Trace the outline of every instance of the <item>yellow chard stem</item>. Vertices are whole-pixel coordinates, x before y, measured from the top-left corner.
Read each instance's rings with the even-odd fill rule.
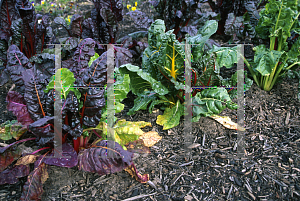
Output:
[[[176,81],[175,72],[175,51],[174,42],[173,45],[173,51],[172,62],[172,66],[171,75]]]

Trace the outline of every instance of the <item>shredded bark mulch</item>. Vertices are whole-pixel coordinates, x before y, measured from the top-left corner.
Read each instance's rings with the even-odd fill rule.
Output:
[[[183,117],[179,126],[168,130],[162,130],[162,126],[156,124],[157,116],[164,113],[158,109],[155,113],[149,114],[148,110],[138,112],[134,115],[125,115],[133,105],[134,96],[131,92],[123,102],[125,106],[124,111],[116,115],[119,119],[125,119],[129,121],[142,121],[151,122],[152,126],[141,129],[146,132],[154,130],[163,138],[156,144],[150,148],[151,154],[134,154],[134,162],[140,174],[150,174],[150,181],[145,184],[141,184],[124,171],[113,174],[100,176],[96,174],[80,171],[76,168],[66,168],[54,166],[50,166],[48,179],[43,186],[44,192],[42,200],[76,200],[81,201],[104,200],[129,201],[133,200],[144,201],[181,201],[186,200],[190,201],[207,200],[269,200],[300,200],[300,115],[300,102],[297,98],[298,80],[286,78],[269,92],[263,91],[254,83],[250,89],[245,92],[245,130],[244,134],[245,146],[245,153],[243,158],[237,157],[237,130],[229,130],[214,120],[204,116],[197,122],[192,123],[193,145],[188,155],[184,147],[185,143],[184,124]],[[0,200],[19,200],[26,177],[13,185],[0,185]],[[11,112],[6,110],[5,97],[12,84],[11,82],[0,88],[0,97],[1,123],[7,120],[15,119]],[[230,117],[232,121],[236,121],[236,111],[225,109],[220,115]],[[232,70],[224,73],[223,77],[230,77]]]

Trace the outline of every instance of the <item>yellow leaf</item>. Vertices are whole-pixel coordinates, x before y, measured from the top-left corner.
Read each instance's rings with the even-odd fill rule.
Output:
[[[20,165],[27,165],[31,163],[34,163],[36,160],[36,155],[28,155],[24,156],[18,159],[18,160],[15,165],[17,166]]]
[[[158,135],[158,133],[154,131],[150,131],[146,133],[142,133],[144,134],[140,136],[139,139],[142,139],[144,142],[145,146],[150,147],[157,143],[158,141],[162,139],[162,137]]]
[[[228,116],[224,116],[224,117],[216,115],[213,115],[209,117],[217,121],[223,125],[223,126],[227,128],[241,131],[245,131],[245,129],[244,128],[239,126],[238,124],[237,126],[237,123],[232,122],[230,118]]]

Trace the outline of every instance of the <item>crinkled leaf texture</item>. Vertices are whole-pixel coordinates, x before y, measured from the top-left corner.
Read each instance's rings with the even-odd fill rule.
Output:
[[[29,112],[28,112],[26,103],[23,96],[17,92],[13,91],[9,91],[6,98],[7,104],[8,102],[7,108],[8,110],[13,112],[13,114],[17,117],[18,123],[19,121],[22,125],[26,126],[34,122],[31,118]]]
[[[273,70],[276,66],[276,63],[278,63],[281,57],[284,53],[284,51],[279,51],[273,50],[271,51],[264,46],[266,45],[261,45],[254,47],[255,54],[254,59],[255,64],[256,62],[256,66],[254,67],[254,71],[257,72],[259,72],[262,76],[266,76],[270,75]]]
[[[130,86],[133,93],[136,94],[143,93],[144,90],[148,88],[152,88],[154,91],[160,95],[164,95],[168,93],[168,89],[159,82],[156,80],[152,78],[150,74],[145,72],[137,66],[131,65],[132,64],[128,64],[120,66],[119,70],[121,74],[129,74],[130,78]]]
[[[268,2],[264,9],[259,13],[260,17],[258,24],[255,28],[256,32],[258,33],[261,38],[265,39],[269,37],[282,37],[283,41],[286,41],[289,36],[291,35],[291,31],[296,31],[294,32],[300,33],[300,23],[298,19],[299,15],[298,16],[299,8],[299,0],[273,0]]]
[[[4,39],[4,40],[8,41],[11,33],[9,31],[12,21],[18,19],[20,16],[17,9],[15,9],[15,5],[16,1],[14,0],[1,0],[0,3],[0,17],[1,15],[0,22],[0,28],[1,26],[0,33],[0,39]]]
[[[88,70],[88,61],[89,63],[91,57],[95,55],[95,50],[94,50],[96,42],[92,39],[91,38],[87,38],[87,39],[82,40],[78,45],[76,49],[72,58],[68,60],[63,61],[62,64],[62,68],[67,68],[73,73],[75,78],[79,77],[87,68]]]
[[[123,18],[122,12],[123,10],[123,5],[122,1],[118,0],[93,0],[93,2],[95,6],[95,10],[91,12],[91,17],[93,21],[97,24],[96,31],[96,32],[99,36],[99,42],[102,44],[114,43],[118,29],[118,21],[121,21]],[[108,33],[109,35],[106,34]]]
[[[14,184],[18,182],[19,181],[18,178],[24,177],[30,174],[30,169],[29,165],[18,165],[7,169],[0,173],[0,179],[1,177],[0,184],[0,185],[5,184]]]
[[[196,10],[198,6],[199,0],[170,0],[166,1],[160,0],[156,0],[156,3],[153,3],[158,14],[157,18],[162,19],[165,21],[166,26],[167,30],[172,30],[173,28],[175,35],[176,33],[178,39],[184,37],[183,33],[181,32],[181,28],[185,26],[189,21],[196,14]]]
[[[63,155],[59,158],[54,157],[54,153],[49,154],[46,156],[48,157],[43,159],[43,163],[44,163],[48,165],[53,165],[57,166],[66,167],[70,168],[76,166],[78,162],[77,153],[71,145],[67,143],[64,143],[62,146],[62,153],[59,153],[59,155]],[[41,159],[44,157],[42,156],[41,155],[39,159]],[[54,158],[49,158],[52,156]]]
[[[227,20],[226,20],[224,28],[225,28],[225,34],[228,35],[233,36],[231,35],[240,34],[243,30],[243,20],[244,22],[243,16],[238,16],[240,17],[234,16],[234,13],[229,13],[228,16]]]
[[[44,103],[45,105],[46,95],[43,90],[44,90],[44,86],[40,83],[42,81],[37,77],[36,77],[33,71],[33,69],[27,69],[27,70],[23,72],[22,77],[24,81],[25,85],[25,90],[24,99],[26,103],[28,111],[30,114],[31,118],[35,121],[36,121],[45,116],[45,112],[43,107]]]
[[[26,200],[24,201],[31,200],[41,200],[41,196],[43,193],[43,183],[47,180],[49,176],[48,177],[47,165],[44,163],[40,163],[40,160],[39,160],[35,162],[35,169],[30,173],[24,186],[23,187],[23,191],[20,200]]]
[[[25,91],[24,80],[23,82],[22,76],[25,70],[27,69],[31,69],[33,68],[31,63],[30,63],[28,58],[22,53],[16,45],[11,45],[8,50],[7,59],[7,64],[6,68],[8,72],[10,75],[11,79],[16,86],[16,90],[17,88],[21,93],[23,95]]]
[[[214,114],[218,114],[222,112],[226,107],[230,109],[237,109],[238,105],[231,101],[231,100],[225,88],[215,88],[213,89],[205,89],[199,93],[198,93],[193,97],[192,102],[192,109],[193,115],[192,122],[197,122],[200,118],[202,116],[206,117]]]
[[[149,28],[150,24],[154,22],[153,19],[149,18],[146,14],[138,10],[134,10],[136,11],[131,11],[127,13],[127,15],[131,15],[130,16],[133,20],[137,28]]]
[[[65,120],[62,125],[66,128],[70,126],[72,130],[69,130],[69,134],[74,137],[78,137],[82,134],[83,128],[82,130],[82,125],[80,124],[79,109],[79,103],[81,95],[81,94],[78,89],[73,87],[74,85],[75,79],[73,74],[70,70],[65,68],[61,68],[61,70],[58,70],[57,74],[61,74],[61,83],[60,87],[63,87],[61,88],[62,100],[62,119],[66,119]],[[47,89],[43,91],[48,93],[48,97],[49,97],[46,101],[46,115],[53,116],[54,116],[54,75],[47,86]],[[68,117],[67,119],[65,118]]]
[[[132,163],[133,153],[124,150],[117,142],[107,140],[103,140],[99,142],[93,147],[80,151],[78,155],[78,166],[79,170],[81,170],[96,173],[100,175],[110,174],[113,173],[118,172],[128,167]]]

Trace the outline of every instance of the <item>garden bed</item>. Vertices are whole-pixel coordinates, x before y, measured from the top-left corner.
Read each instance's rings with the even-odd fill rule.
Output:
[[[179,125],[169,130],[163,130],[163,127],[156,123],[157,116],[164,113],[156,108],[151,115],[148,111],[138,111],[133,115],[125,114],[134,106],[135,95],[130,92],[122,102],[125,106],[123,111],[115,115],[118,119],[125,119],[129,121],[143,121],[150,122],[152,126],[143,128],[143,132],[156,131],[163,138],[150,148],[151,154],[134,154],[133,161],[140,174],[149,174],[151,180],[145,184],[140,183],[124,171],[112,174],[100,176],[96,173],[79,171],[77,167],[69,168],[54,166],[49,166],[49,177],[43,185],[44,192],[41,200],[144,200],[156,200],[160,201],[171,200],[288,200],[300,200],[300,187],[299,183],[300,167],[300,102],[296,95],[299,83],[298,79],[284,78],[282,82],[274,86],[272,90],[268,92],[261,89],[254,83],[244,95],[245,101],[245,155],[243,159],[236,156],[237,131],[226,128],[214,120],[208,117],[201,117],[199,121],[192,123],[193,145],[188,158],[184,148],[184,122],[182,117]],[[21,195],[23,186],[28,178],[20,178],[18,183],[10,185],[0,185],[0,200],[18,200]],[[6,95],[13,85],[11,81],[0,88],[0,111],[1,109],[0,123],[15,119],[14,115],[6,109]],[[225,109],[219,116],[229,116],[234,122],[236,118],[236,110]],[[228,78],[236,72],[235,68],[230,69],[221,68],[221,74],[223,78]],[[215,35],[212,37],[225,47],[228,41],[223,38]],[[129,24],[125,24],[121,32],[124,36],[131,32]],[[253,56],[251,49],[245,47],[245,55]],[[26,147],[36,147],[35,142],[25,142]],[[14,140],[4,142],[8,144]]]

